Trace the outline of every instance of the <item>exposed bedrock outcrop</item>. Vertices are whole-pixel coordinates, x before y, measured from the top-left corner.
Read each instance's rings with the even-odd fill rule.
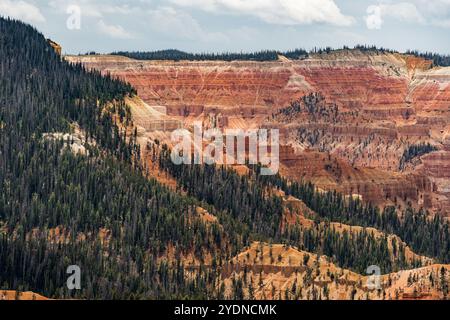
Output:
[[[324,189],[334,189],[361,194],[365,199],[379,203],[411,202],[415,205],[442,211],[450,216],[449,176],[440,172],[447,170],[445,162],[450,159],[433,153],[418,159],[413,167],[403,172],[398,164],[409,144],[430,143],[443,151],[446,147],[446,138],[450,131],[450,68],[432,68],[429,61],[409,56],[394,54],[369,54],[343,51],[332,54],[315,55],[305,60],[297,61],[282,60],[273,62],[167,61],[139,61],[117,56],[95,56],[65,57],[70,61],[82,62],[87,68],[94,68],[129,81],[138,91],[139,96],[150,106],[164,106],[168,116],[183,122],[185,126],[191,126],[193,121],[203,120],[221,127],[250,128],[265,126],[280,128],[283,144],[293,146],[296,150],[293,159],[283,161],[284,172],[294,177],[308,177]],[[309,93],[320,93],[324,98],[324,103],[334,104],[339,111],[335,118],[319,114],[309,115],[300,114],[290,119],[274,119],[273,114]],[[337,162],[337,166],[329,163],[328,157]],[[329,173],[334,166],[338,171]]]
[[[281,173],[286,176],[300,180],[312,181],[320,188],[326,190],[337,190],[346,194],[359,195],[365,200],[381,205],[403,205],[410,201],[418,206],[424,205],[431,207],[429,198],[435,187],[431,180],[427,178],[424,174],[412,173],[405,174],[374,168],[351,166],[348,162],[329,154],[323,152],[311,151],[305,151],[298,153],[288,147],[283,147],[280,154],[282,166]]]

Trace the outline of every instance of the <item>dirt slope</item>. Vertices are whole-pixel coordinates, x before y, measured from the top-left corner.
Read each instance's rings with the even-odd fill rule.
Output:
[[[234,258],[233,263],[223,273],[223,280],[225,284],[226,296],[233,297],[234,291],[234,283],[241,281],[245,298],[266,299],[292,299],[296,300],[321,299],[344,300],[357,299],[386,300],[397,299],[443,299],[442,284],[450,282],[450,265],[433,265],[417,269],[402,271],[390,274],[381,275],[379,279],[379,287],[374,287],[377,283],[369,275],[362,275],[337,267],[324,256],[319,256],[290,247],[276,244],[271,245],[256,242]],[[442,278],[442,268],[446,272]]]

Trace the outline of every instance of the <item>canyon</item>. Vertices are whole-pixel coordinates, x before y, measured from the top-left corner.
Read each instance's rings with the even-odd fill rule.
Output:
[[[191,128],[194,121],[202,121],[205,127],[236,128],[276,128],[280,130],[281,146],[281,174],[289,178],[310,180],[322,189],[339,191],[360,196],[363,200],[382,206],[388,205],[422,207],[434,213],[450,217],[450,68],[432,67],[432,62],[414,56],[392,53],[362,52],[358,50],[338,50],[330,53],[314,54],[303,60],[292,60],[282,57],[277,61],[264,62],[244,61],[145,61],[110,55],[66,56],[67,61],[82,63],[85,67],[126,80],[135,87],[142,102],[141,109],[154,110],[143,116],[135,104],[134,112],[137,125],[149,134],[147,138],[170,142],[170,130],[181,127]],[[285,117],[276,116],[280,111],[311,94],[318,96],[315,102],[321,109],[317,114],[302,113]],[[409,146],[429,142],[437,151],[418,157],[404,169],[399,166],[403,154]]]
[[[450,68],[433,67],[431,62],[411,55],[364,52],[356,50],[339,50],[323,54],[314,54],[303,60],[290,60],[284,57],[272,62],[234,61],[142,61],[119,56],[98,55],[65,57],[68,61],[82,63],[87,69],[94,69],[129,82],[137,89],[138,96],[128,100],[138,132],[138,142],[143,148],[143,156],[155,179],[175,190],[178,183],[159,168],[145,146],[149,144],[162,142],[172,146],[171,131],[181,128],[193,130],[194,122],[201,122],[204,128],[237,129],[245,130],[259,128],[280,130],[280,174],[292,180],[313,182],[322,191],[335,190],[381,207],[386,206],[424,208],[430,213],[450,218]],[[384,274],[380,277],[381,289],[374,290],[367,286],[374,278],[337,267],[328,257],[316,255],[285,245],[254,242],[225,264],[220,273],[225,297],[232,297],[236,280],[244,283],[243,297],[250,299],[407,299],[443,299],[442,288],[436,284],[438,278],[447,279],[450,266],[438,264],[428,257],[417,255],[399,237],[368,228],[332,223],[322,228],[331,228],[342,234],[368,232],[381,239],[386,238],[404,244],[408,263],[420,262],[421,267]],[[298,224],[310,230],[319,227],[309,218],[317,215],[301,201],[281,192],[287,209],[281,227]],[[405,163],[404,158],[411,146],[430,145],[431,151],[415,156]],[[233,166],[240,175],[249,174],[246,166]],[[194,259],[190,263],[193,272],[198,269],[198,263]]]
[[[0,18],[0,72],[2,84],[0,91],[0,300],[89,299],[123,300],[280,299],[298,300],[405,299],[448,299],[450,278],[450,244],[448,219],[450,203],[449,70],[424,59],[369,47],[350,50],[327,50],[323,53],[297,54],[275,52],[244,55],[194,56],[202,61],[143,61],[115,55],[61,56],[61,47],[21,21]],[[279,175],[265,176],[260,165],[230,163],[234,146],[226,148],[226,165],[178,165],[175,157],[209,145],[211,138],[184,140],[182,152],[174,136],[198,131],[210,129],[251,129],[261,137],[271,128],[280,131],[280,143],[260,138],[258,156],[267,146],[271,157],[280,155]],[[124,56],[149,57],[144,55],[123,52]],[[160,59],[174,58],[166,50]],[[253,147],[249,138],[239,145]],[[77,282],[75,291],[68,280]]]

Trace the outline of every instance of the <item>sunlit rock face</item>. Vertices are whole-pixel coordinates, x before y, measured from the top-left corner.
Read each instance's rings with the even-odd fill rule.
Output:
[[[167,61],[140,61],[117,56],[95,56],[65,57],[70,61],[82,62],[87,68],[93,68],[128,81],[136,88],[141,99],[150,106],[164,106],[167,116],[180,121],[188,128],[195,121],[202,120],[206,127],[214,125],[224,128],[244,128],[270,127],[280,129],[282,145],[286,146],[281,155],[283,175],[296,179],[307,178],[326,190],[336,189],[349,194],[359,194],[364,200],[383,205],[411,205],[421,207],[450,216],[450,142],[450,68],[432,68],[431,63],[423,59],[399,54],[377,54],[342,50],[330,54],[312,55],[308,59],[293,61],[282,59],[273,62]],[[333,118],[326,114],[301,114],[279,118],[273,115],[309,93],[321,94],[323,107],[336,106],[338,111]],[[405,166],[400,166],[401,158],[409,145],[428,143],[436,147],[437,151],[416,158]]]

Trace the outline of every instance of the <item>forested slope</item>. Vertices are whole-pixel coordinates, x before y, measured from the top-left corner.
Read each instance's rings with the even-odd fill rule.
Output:
[[[179,268],[170,268],[159,260],[169,245],[176,247],[178,255],[183,251],[196,253],[201,258],[202,248],[221,247],[221,237],[217,228],[205,225],[197,217],[190,217],[195,208],[195,201],[171,192],[143,175],[139,165],[139,150],[132,137],[125,138],[124,124],[131,119],[122,98],[135,92],[129,85],[94,72],[87,73],[80,65],[70,65],[55,54],[43,36],[29,26],[16,21],[0,19],[0,285],[0,289],[32,290],[50,297],[113,298],[207,296],[205,281],[194,277],[189,281],[185,278],[181,261],[172,262]],[[89,150],[87,154],[75,154],[65,145],[72,142],[43,138],[46,133],[71,132],[75,122],[84,133],[87,140],[94,140],[95,144],[86,145]],[[82,271],[82,290],[69,293],[65,286],[66,268],[70,265],[79,265]],[[50,236],[56,229],[61,230],[63,240]],[[100,230],[107,230],[108,238],[100,238]]]

